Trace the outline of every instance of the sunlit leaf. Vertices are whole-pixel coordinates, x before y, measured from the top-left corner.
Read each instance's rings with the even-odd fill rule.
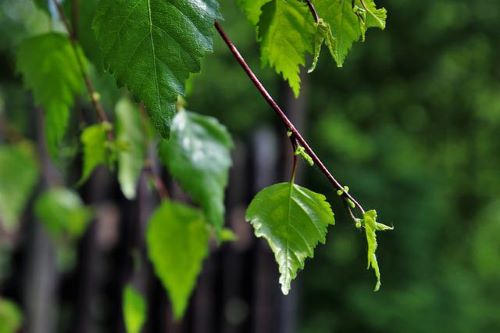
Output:
[[[160,143],[159,152],[163,163],[167,165],[172,176],[179,182],[182,187],[195,201],[201,205],[206,213],[208,221],[215,226],[217,230],[221,230],[224,220],[224,193],[228,178],[228,171],[231,165],[230,151],[233,146],[232,140],[225,127],[218,122],[215,118],[209,117],[186,111],[182,111],[177,113],[172,126],[172,135],[169,141],[164,140]]]
[[[373,0],[357,0],[354,2],[350,0],[316,0],[314,3],[321,18],[330,26],[332,35],[335,41],[333,49],[333,56],[338,66],[342,67],[346,57],[354,42],[359,41],[364,35],[367,29],[371,27],[385,28],[385,22],[387,14],[385,9],[377,9]]]
[[[147,244],[149,257],[153,264],[156,274],[160,279],[167,290],[173,306],[175,319],[181,318],[184,313],[198,276],[201,270],[203,260],[208,254],[208,245],[209,235],[203,214],[199,211],[182,204],[168,201],[164,201],[151,217],[147,231]]]
[[[147,305],[143,297],[136,289],[129,285],[127,285],[124,290],[123,295],[123,310],[125,325],[127,333],[140,333],[143,326],[146,320],[147,310]]]
[[[279,265],[281,289],[284,294],[288,294],[292,280],[296,278],[298,271],[304,268],[305,260],[314,256],[314,248],[320,243],[324,243],[328,225],[334,225],[334,215],[325,197],[321,194],[316,193],[305,188],[291,183],[279,183],[266,188],[259,192],[252,201],[246,213],[246,219],[253,225],[256,236],[265,238],[274,253],[276,261]]]
[[[262,63],[271,66],[287,80],[295,95],[298,96],[300,91],[300,68],[305,65],[305,58],[307,54],[313,54],[314,46],[315,27],[312,17],[304,3],[297,1],[273,0],[262,7],[262,13],[258,25],[258,35],[261,46],[261,55]]]

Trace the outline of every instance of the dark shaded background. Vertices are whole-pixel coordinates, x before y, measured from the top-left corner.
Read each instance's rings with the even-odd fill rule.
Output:
[[[62,274],[56,270],[54,249],[28,209],[13,247],[0,253],[0,294],[20,303],[26,316],[25,332],[120,332],[123,328],[121,313],[121,288],[130,279],[147,295],[150,310],[145,332],[301,332],[306,333],[341,332],[500,332],[500,110],[500,1],[491,0],[444,0],[440,1],[378,0],[390,12],[386,31],[369,31],[366,43],[355,45],[342,69],[336,67],[325,51],[315,73],[305,76],[302,96],[297,101],[270,68],[260,69],[255,33],[231,0],[222,2],[225,28],[254,69],[296,122],[330,168],[368,208],[376,208],[383,223],[395,225],[395,231],[379,236],[379,258],[383,283],[381,291],[373,294],[374,276],[366,267],[365,236],[353,227],[336,198],[335,192],[316,169],[301,165],[300,183],[328,196],[336,214],[337,225],[329,230],[327,245],[320,246],[292,286],[292,295],[280,296],[276,266],[266,244],[256,240],[243,218],[245,207],[259,188],[287,179],[290,149],[277,119],[257,93],[217,36],[215,54],[206,59],[202,74],[195,77],[187,108],[218,117],[228,128],[237,142],[227,199],[227,223],[239,235],[239,241],[211,250],[184,323],[172,324],[165,293],[147,265],[134,274],[133,257],[145,257],[142,232],[157,199],[142,179],[137,201],[125,201],[112,174],[102,169],[80,191],[86,202],[98,208],[98,217],[80,242],[74,268]],[[0,118],[36,140],[40,119],[14,70],[12,52],[23,34],[23,27],[37,24],[26,1],[2,0],[0,7]],[[79,103],[84,119],[93,117],[86,103]],[[164,175],[175,197],[186,198]],[[79,174],[78,160],[73,167],[74,178]]]

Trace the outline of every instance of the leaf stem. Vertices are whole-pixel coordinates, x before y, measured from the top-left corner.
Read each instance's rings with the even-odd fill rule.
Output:
[[[292,159],[293,157],[292,163],[291,178],[290,183],[295,183],[295,179],[296,173],[298,156],[295,152],[298,146],[297,141],[293,135],[293,133],[290,137],[290,138],[292,145],[293,150],[292,153]]]
[[[153,183],[157,191],[159,196],[162,201],[166,200],[169,198],[169,194],[167,189],[161,178],[155,170],[155,169],[151,160],[146,160],[143,169],[145,173],[150,179]]]
[[[220,24],[216,20],[215,27],[219,34],[226,44],[235,58],[246,73],[254,85],[266,101],[278,116],[284,125],[292,134],[292,135],[311,157],[316,165],[332,185],[335,189],[343,191],[342,197],[346,200],[350,199],[359,210],[364,214],[365,210],[357,200],[349,193],[343,190],[345,189],[336,178],[329,171],[321,160],[286,115],[280,107],[275,101],[251,69],[242,56],[234,44],[224,31]]]
[[[70,42],[77,60],[78,64],[81,74],[86,86],[87,92],[98,117],[101,122],[110,122],[100,101],[99,95],[96,91],[90,77],[86,72],[83,60],[77,46],[78,41],[77,39],[76,32],[72,29],[71,25],[66,16],[62,4],[57,0],[52,0],[53,4],[57,9],[59,16],[68,34]],[[114,137],[112,131],[107,131],[108,139],[112,142]]]

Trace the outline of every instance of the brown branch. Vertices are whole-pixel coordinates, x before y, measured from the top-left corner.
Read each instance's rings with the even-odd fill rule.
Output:
[[[319,20],[320,18],[316,9],[312,2],[312,0],[304,0],[306,3],[316,23],[319,23]]]
[[[146,160],[143,169],[145,173],[153,183],[158,193],[158,194],[162,201],[167,199],[169,198],[169,194],[167,189],[161,178],[155,170],[153,164],[150,160]]]
[[[68,33],[70,42],[72,47],[83,79],[85,83],[88,95],[95,110],[100,122],[109,122],[109,120],[100,101],[99,95],[96,91],[92,82],[89,75],[87,74],[85,69],[84,60],[82,59],[80,51],[78,47],[78,41],[76,35],[76,31],[74,31],[70,23],[65,14],[64,9],[60,2],[57,0],[52,0],[53,4],[57,9],[59,16]],[[107,134],[110,141],[113,141],[114,137],[112,132],[108,130]]]
[[[286,115],[259,80],[248,65],[236,47],[224,31],[220,24],[216,20],[215,27],[235,58],[244,70],[252,82],[263,97],[278,116],[286,128],[291,131],[292,135],[311,157],[315,163],[315,164],[335,188],[342,191],[344,200],[350,199],[358,209],[364,214],[365,210],[352,195],[345,191],[344,188],[336,178],[329,171],[321,160]]]

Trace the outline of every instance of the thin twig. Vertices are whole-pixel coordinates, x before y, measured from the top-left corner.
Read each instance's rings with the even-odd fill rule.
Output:
[[[81,74],[86,86],[87,92],[91,101],[96,112],[97,116],[101,122],[109,122],[109,120],[100,101],[99,95],[96,91],[90,77],[86,72],[84,62],[81,56],[80,50],[78,48],[78,43],[77,38],[75,32],[72,28],[70,23],[67,18],[65,14],[64,9],[61,4],[58,0],[52,0],[53,4],[57,9],[59,16],[68,33],[70,42],[74,52]],[[113,133],[110,131],[108,131],[108,139],[113,142]]]
[[[338,190],[343,191],[342,197],[345,199],[343,200],[350,199],[360,211],[364,214],[365,210],[363,208],[350,193],[346,192],[340,183],[329,171],[321,160],[286,115],[259,80],[248,65],[236,47],[224,31],[220,24],[216,20],[215,27],[235,58],[244,70],[257,89],[278,116],[288,130],[292,132],[292,134],[298,142],[312,158],[316,165],[334,187]]]
[[[162,201],[167,199],[169,198],[169,194],[167,189],[161,178],[156,172],[152,162],[150,160],[146,160],[143,169],[145,173],[150,179],[153,183],[158,193],[158,194]]]
[[[166,186],[161,177],[157,171],[155,167],[154,161],[150,158],[146,158],[144,162],[143,170],[153,183],[162,201],[170,197]],[[144,103],[141,102],[139,105],[139,112],[141,125],[145,140],[144,141],[144,150],[148,151],[147,129],[146,120],[147,122],[147,117],[145,108]]]
[[[316,9],[312,2],[312,0],[305,0],[306,3],[316,23],[319,23],[319,20],[320,18]]]

